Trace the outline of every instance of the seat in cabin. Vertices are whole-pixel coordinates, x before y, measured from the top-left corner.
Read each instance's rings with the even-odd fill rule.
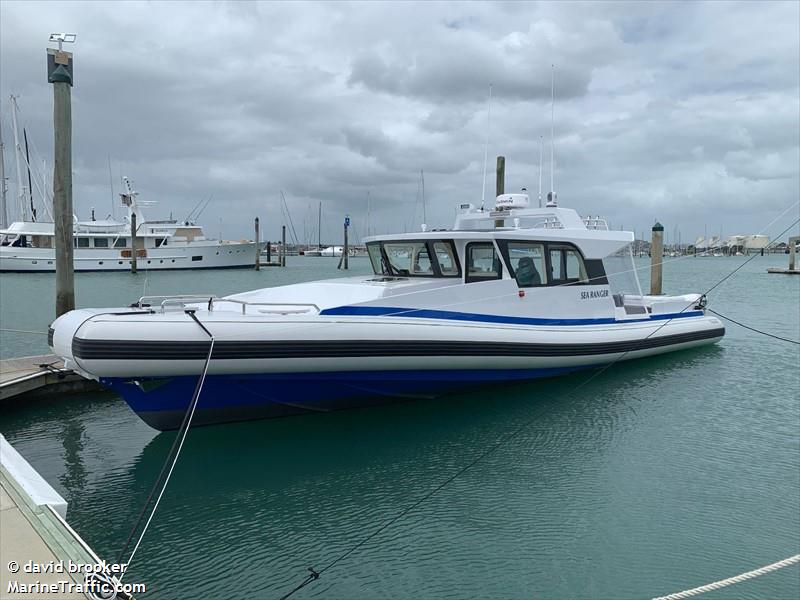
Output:
[[[541,285],[541,277],[536,268],[533,259],[529,257],[524,257],[519,260],[515,275],[519,286]]]

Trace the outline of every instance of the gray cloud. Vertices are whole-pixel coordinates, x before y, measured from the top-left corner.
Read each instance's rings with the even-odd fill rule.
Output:
[[[480,202],[488,84],[493,86],[490,171],[496,154],[507,156],[507,188],[537,190],[540,135],[545,137],[545,189],[549,186],[550,64],[556,64],[556,186],[562,203],[586,214],[604,213],[615,224],[642,231],[658,217],[671,233],[677,225],[687,240],[702,232],[704,224],[727,233],[754,232],[800,196],[800,6],[796,3],[521,3],[281,3],[221,2],[31,3],[6,0],[0,3],[0,95],[5,141],[9,149],[8,94],[18,95],[24,123],[38,154],[52,164],[52,93],[44,74],[44,48],[50,31],[75,31],[76,84],[73,90],[76,209],[85,217],[91,207],[111,211],[108,158],[116,188],[121,174],[132,176],[145,198],[160,201],[155,213],[184,216],[200,198],[215,197],[202,219],[211,231],[238,238],[249,233],[253,216],[260,215],[271,238],[280,226],[279,190],[285,191],[298,231],[314,231],[317,202],[323,202],[325,236],[339,238],[342,214],[351,212],[357,232],[366,230],[366,195],[371,195],[372,230],[414,229],[420,224],[419,171],[424,168],[430,226],[450,226],[456,203]],[[494,186],[491,171],[485,195],[491,198]],[[13,175],[12,153],[6,152],[7,171]]]

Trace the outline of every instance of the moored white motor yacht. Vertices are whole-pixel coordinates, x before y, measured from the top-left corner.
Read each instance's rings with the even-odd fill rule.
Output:
[[[366,241],[375,274],[276,287],[227,296],[144,298],[128,308],[75,310],[57,319],[51,327],[50,345],[74,369],[119,392],[140,417],[158,430],[178,427],[189,404],[213,339],[214,347],[193,423],[204,424],[370,405],[401,398],[427,398],[480,384],[541,378],[715,342],[725,334],[721,321],[705,313],[702,295],[650,296],[641,294],[631,254],[632,232],[610,231],[600,218],[581,219],[574,210],[556,207],[530,208],[525,194],[500,195],[496,210],[485,211],[463,204],[453,230],[370,237]]]
[[[226,241],[207,238],[201,226],[189,221],[163,220],[147,221],[141,206],[154,203],[138,200],[138,192],[134,191],[129,180],[125,177],[126,193],[120,195],[128,212],[127,219],[123,221],[112,219],[75,221],[73,229],[74,271],[124,271],[130,269],[134,253],[131,235],[131,218],[135,213],[137,246],[135,253],[138,270],[161,270],[250,267],[254,264],[256,243],[252,241]],[[55,272],[54,226],[52,222],[19,221],[0,231],[0,272]]]

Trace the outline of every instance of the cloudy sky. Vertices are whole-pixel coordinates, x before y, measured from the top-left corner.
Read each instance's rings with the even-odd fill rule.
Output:
[[[284,192],[299,239],[315,239],[317,204],[323,202],[323,238],[339,239],[343,214],[352,215],[356,237],[365,234],[368,204],[372,232],[415,230],[422,221],[420,170],[424,170],[427,221],[430,227],[450,227],[456,203],[481,201],[489,83],[493,90],[486,198],[494,196],[494,156],[507,156],[506,190],[538,189],[539,136],[545,140],[544,187],[549,188],[550,68],[555,64],[555,185],[561,205],[608,217],[613,226],[642,231],[659,219],[672,239],[677,227],[685,243],[704,233],[756,233],[800,198],[800,2],[439,3],[63,2],[55,3],[0,1],[0,100],[11,198],[16,192],[8,97],[15,94],[37,158],[52,166],[52,90],[46,81],[45,49],[49,32],[77,32],[73,97],[75,207],[81,218],[93,207],[104,216],[111,211],[111,182],[118,193],[121,174],[132,178],[144,199],[159,201],[150,217],[185,217],[198,201],[213,197],[201,220],[212,233],[236,238],[251,234],[254,215],[266,222],[267,237],[275,238],[281,222],[280,191]],[[775,235],[800,215],[796,205],[767,232]]]

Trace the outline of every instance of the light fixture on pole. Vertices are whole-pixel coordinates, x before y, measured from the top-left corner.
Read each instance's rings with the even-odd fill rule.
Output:
[[[62,51],[63,47],[63,43],[75,43],[76,39],[76,34],[70,33],[51,33],[49,37],[49,41],[58,43],[58,50]]]

